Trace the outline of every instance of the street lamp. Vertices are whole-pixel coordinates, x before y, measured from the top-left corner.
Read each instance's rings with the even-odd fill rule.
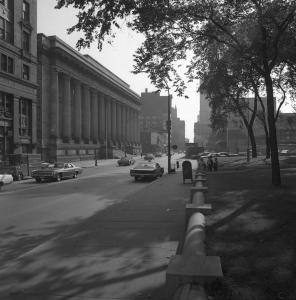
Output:
[[[168,98],[168,112],[167,125],[168,143],[168,173],[171,173],[171,103],[170,90],[167,84]]]

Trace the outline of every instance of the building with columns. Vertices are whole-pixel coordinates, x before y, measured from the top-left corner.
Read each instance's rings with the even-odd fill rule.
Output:
[[[95,154],[101,158],[112,158],[113,149],[119,149],[128,153],[137,153],[141,152],[139,125],[140,97],[130,89],[129,85],[88,55],[83,55],[55,36],[48,37],[43,34],[38,34],[37,38],[38,52],[38,94],[37,121],[38,125],[37,134],[42,159],[46,161],[69,160],[93,158]]]
[[[37,13],[36,0],[1,0],[0,3],[0,161],[8,160],[13,154],[29,154],[33,156],[37,151],[36,114],[37,90],[37,42],[36,38],[37,22]]]

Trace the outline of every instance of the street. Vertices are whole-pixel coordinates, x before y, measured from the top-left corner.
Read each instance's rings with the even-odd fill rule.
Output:
[[[108,240],[108,234],[111,234],[110,229],[106,224],[111,221],[111,228],[119,226],[117,230],[131,237],[142,233],[147,228],[142,228],[141,233],[129,216],[130,212],[139,223],[138,208],[136,213],[132,212],[134,206],[128,208],[128,212],[124,212],[120,207],[126,206],[131,199],[140,199],[151,191],[157,194],[156,186],[162,187],[164,178],[151,181],[143,181],[135,182],[129,174],[130,167],[119,167],[113,164],[96,167],[85,168],[79,178],[60,181],[37,184],[33,179],[15,183],[15,189],[12,184],[9,189],[1,192],[0,209],[1,249],[0,257],[2,276],[8,280],[7,284],[2,284],[0,291],[6,293],[17,288],[13,283],[18,282],[17,289],[20,288],[19,276],[23,277],[22,273],[35,273],[35,258],[38,257],[37,266],[47,261],[46,266],[52,261],[53,265],[62,264],[66,261],[56,254],[57,248],[61,241],[67,245],[63,252],[63,256],[81,255],[85,252],[85,248],[97,248],[97,245],[89,247],[89,241],[95,239],[96,243],[108,244],[112,248],[114,244],[122,249],[127,241],[121,235],[112,241]],[[164,254],[168,251],[173,253],[176,249],[176,241],[171,243],[165,224],[166,220],[160,217],[159,224],[155,221],[151,226],[153,232],[158,231],[158,237],[163,244],[160,248]],[[113,272],[114,254],[112,249],[104,253],[103,257],[113,257],[112,262],[108,263],[106,267],[109,272]],[[30,272],[22,263],[33,258],[34,262],[30,263]],[[167,157],[157,158],[161,165],[165,166]],[[83,233],[83,239],[88,241],[81,244],[81,240],[74,235]],[[42,282],[42,276],[37,275],[33,284]],[[133,260],[134,250],[124,260]],[[165,264],[162,258],[156,257],[155,262]],[[98,216],[102,232],[98,232],[97,224]],[[75,267],[75,262],[67,263],[71,270]],[[93,263],[102,266],[103,261]],[[151,203],[157,201],[153,195]],[[166,213],[163,207],[159,213]],[[173,226],[179,225],[172,222]],[[129,250],[132,245],[128,244]]]

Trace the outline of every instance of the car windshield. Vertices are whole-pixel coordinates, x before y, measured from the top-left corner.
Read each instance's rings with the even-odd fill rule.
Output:
[[[136,167],[144,167],[155,168],[155,163],[143,162],[141,162],[137,164]]]

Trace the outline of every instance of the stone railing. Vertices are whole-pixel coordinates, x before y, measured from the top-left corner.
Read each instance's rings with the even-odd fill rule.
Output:
[[[206,180],[206,174],[201,172],[197,169],[195,173],[193,186],[191,189],[190,200],[186,207],[185,217],[186,231],[180,255],[176,255],[172,257],[169,263],[166,274],[166,296],[168,300],[207,300],[207,295],[203,285],[223,276],[221,266],[220,257],[214,256],[206,256],[205,239],[206,215],[210,213],[212,209],[211,204],[206,202],[206,194],[209,188],[205,186]]]

